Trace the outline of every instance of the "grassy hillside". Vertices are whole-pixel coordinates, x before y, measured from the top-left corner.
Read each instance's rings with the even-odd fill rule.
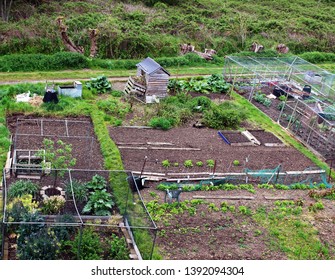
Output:
[[[59,34],[55,19],[59,16],[65,16],[64,21],[68,27],[68,34],[75,43],[85,48],[85,53],[88,54],[90,46],[88,34],[89,28],[99,28],[98,46],[99,46],[98,56],[102,58],[141,58],[148,55],[155,57],[178,55],[180,43],[193,43],[197,49],[202,51],[206,48],[213,48],[217,50],[219,56],[247,49],[254,40],[264,45],[266,49],[274,48],[278,43],[285,43],[293,53],[298,54],[303,52],[312,51],[335,52],[335,18],[331,15],[335,14],[335,2],[331,0],[279,0],[275,1],[267,0],[252,1],[248,0],[241,1],[237,0],[226,1],[214,0],[189,0],[179,1],[163,0],[159,1],[151,0],[138,1],[98,0],[75,1],[27,0],[18,0],[13,3],[8,22],[0,21],[0,55],[15,53],[54,53],[64,50]]]

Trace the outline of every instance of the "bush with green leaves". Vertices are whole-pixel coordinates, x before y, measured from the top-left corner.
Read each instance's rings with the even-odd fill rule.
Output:
[[[60,249],[61,245],[52,229],[50,227],[49,229],[43,228],[37,232],[25,237],[22,241],[18,244],[17,255],[20,260],[55,260],[59,259]]]
[[[71,247],[71,251],[74,255],[76,259],[81,260],[101,260],[104,249],[103,251],[102,243],[101,243],[99,235],[90,228],[87,227],[82,230],[82,233],[78,232],[73,241],[68,242],[68,243]]]
[[[172,121],[169,119],[162,117],[153,117],[149,122],[149,126],[153,127],[154,128],[158,128],[163,130],[167,130],[173,127],[173,121]]]
[[[26,194],[31,194],[33,197],[38,192],[39,188],[39,186],[29,180],[19,180],[9,185],[8,198],[11,199],[15,197],[20,197]]]
[[[1,56],[0,61],[0,72],[26,71],[44,71],[66,69],[82,69],[88,67],[88,62],[86,58],[82,54],[70,52],[61,52],[50,55],[40,54],[14,54]]]
[[[74,232],[75,231],[75,227],[73,226],[67,226],[64,224],[75,224],[76,222],[74,216],[70,214],[62,214],[64,215],[59,215],[56,220],[57,223],[63,225],[53,227],[54,232],[58,240],[63,244],[68,240],[70,240],[71,236]]]
[[[76,163],[76,159],[72,155],[72,144],[67,144],[61,140],[54,142],[53,140],[45,138],[43,141],[43,146],[44,150],[39,150],[38,155],[45,158],[45,161],[51,163],[51,168],[55,170],[53,174],[55,178],[54,181],[55,186],[58,176],[63,177],[65,173],[67,168],[74,166]],[[43,168],[49,167],[45,164]]]
[[[211,128],[218,129],[237,129],[240,125],[241,121],[246,117],[245,113],[241,107],[234,103],[227,101],[219,105],[213,104],[209,110],[205,111],[203,117],[203,121],[205,125]]]
[[[71,183],[69,182],[65,184],[65,192],[67,196],[68,199],[74,199],[79,202],[86,202],[88,199],[89,192],[86,184],[78,180],[74,179],[73,179]],[[72,186],[71,188],[71,184],[72,182]],[[73,194],[72,192],[73,190]],[[74,198],[73,196],[74,194]]]
[[[93,214],[99,216],[106,216],[111,215],[111,210],[112,208],[115,204],[110,193],[108,193],[106,189],[102,189],[104,190],[96,190],[89,195],[89,198],[87,203],[84,207],[82,211],[84,213],[88,213]]]
[[[107,187],[107,183],[106,179],[102,176],[98,174],[95,174],[92,178],[86,185],[86,186],[90,191],[103,190]]]
[[[101,93],[106,93],[111,91],[112,90],[112,86],[110,82],[108,81],[107,77],[102,75],[95,78],[91,78],[91,80],[85,84],[88,89],[94,91],[95,91],[100,94]]]
[[[129,111],[130,113],[130,105],[126,103],[121,101],[120,98],[112,97],[110,97],[110,98],[102,100],[97,101],[97,105],[100,110],[104,111],[107,115],[122,119],[124,119],[124,118]]]
[[[110,248],[109,253],[109,258],[113,260],[128,260],[129,258],[129,250],[127,246],[127,244],[124,237],[119,237],[114,234],[111,235],[111,240],[109,243]]]
[[[7,209],[9,213],[9,220],[17,222],[21,220],[23,216],[29,213],[33,213],[37,212],[38,207],[38,203],[35,201],[33,201],[33,198],[31,194],[25,194],[21,196],[13,198],[7,206]]]
[[[253,97],[254,100],[259,103],[262,104],[267,107],[270,107],[272,103],[271,99],[267,98],[265,94],[261,93],[255,93]]]
[[[56,196],[52,196],[44,198],[42,203],[41,206],[41,211],[43,214],[50,215],[59,214],[65,205],[66,200],[65,199],[63,196],[59,195],[54,195]]]
[[[197,112],[202,112],[210,108],[210,107],[212,103],[211,99],[205,96],[199,96],[191,99],[187,104],[191,109],[192,111]]]

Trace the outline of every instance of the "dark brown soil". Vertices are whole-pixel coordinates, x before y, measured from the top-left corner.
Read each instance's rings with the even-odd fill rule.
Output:
[[[181,201],[191,200],[200,195],[205,197],[232,196],[243,196],[254,197],[254,200],[232,200],[205,198],[206,204],[198,205],[196,214],[192,216],[186,211],[180,215],[173,215],[167,220],[158,221],[159,233],[156,241],[166,259],[208,260],[213,259],[240,259],[244,260],[253,259],[259,260],[264,259],[287,259],[286,254],[272,244],[270,233],[249,216],[238,213],[239,206],[245,206],[251,209],[254,214],[260,206],[268,210],[273,209],[275,200],[266,200],[265,197],[285,197],[290,200],[303,201],[304,218],[312,224],[319,232],[319,236],[324,244],[329,246],[329,252],[331,256],[335,256],[335,247],[334,214],[335,206],[334,201],[321,200],[326,208],[315,215],[307,209],[311,203],[316,201],[308,196],[308,191],[300,190],[269,190],[256,188],[255,194],[243,190],[225,191],[208,191],[183,192],[180,196]],[[152,193],[156,192],[156,198],[160,203],[164,201],[164,192],[152,189],[142,189],[142,194],[145,201],[153,200]],[[214,203],[220,210],[220,204],[224,201],[236,207],[236,213],[209,210],[208,203]]]
[[[216,172],[241,172],[244,168],[255,169],[274,168],[281,164],[284,171],[303,170],[314,165],[310,160],[291,147],[242,146],[244,147],[227,145],[218,134],[217,130],[205,128],[199,129],[191,127],[176,128],[166,131],[151,129],[125,128],[123,127],[110,127],[110,137],[120,146],[125,146],[128,148],[120,148],[121,155],[126,170],[141,171],[144,163],[144,158],[147,157],[147,160],[144,171],[149,172],[207,172],[211,170],[206,167],[206,160],[212,159],[216,161]],[[245,137],[238,133],[223,133],[228,136],[230,141],[235,142],[241,141],[246,142]],[[158,150],[151,147],[159,147],[196,148],[200,149],[200,151],[174,150]],[[261,139],[269,139],[269,133],[259,131],[256,135]],[[194,168],[187,168],[183,166],[184,160],[193,160]],[[168,158],[171,164],[170,168],[164,168],[161,163]],[[173,145],[170,145],[148,144],[148,142],[165,142]],[[240,166],[232,166],[233,160],[239,160]],[[195,163],[201,160],[205,165],[199,168]],[[172,165],[176,162],[180,163],[178,167]],[[136,149],[136,147],[147,148],[142,150]]]
[[[38,150],[43,148],[43,141],[45,138],[55,141],[62,140],[64,143],[72,145],[72,155],[76,160],[76,164],[72,169],[84,169],[103,170],[103,159],[98,142],[94,134],[93,126],[90,119],[85,117],[75,118],[66,118],[67,122],[66,125],[64,119],[56,119],[40,118],[33,116],[14,115],[7,117],[7,125],[14,139],[13,149],[23,149]],[[40,120],[43,120],[43,124],[41,124]]]
[[[249,130],[252,135],[255,136],[256,139],[261,142],[261,144],[269,143],[278,144],[283,142],[274,135],[272,133],[266,132],[263,130]]]

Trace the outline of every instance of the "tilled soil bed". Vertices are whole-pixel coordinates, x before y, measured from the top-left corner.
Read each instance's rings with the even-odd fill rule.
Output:
[[[93,126],[90,119],[86,117],[60,119],[42,118],[34,116],[14,115],[7,117],[7,125],[13,137],[13,149],[21,149],[38,150],[43,148],[43,140],[47,138],[55,142],[59,140],[72,145],[72,155],[76,160],[76,164],[72,169],[82,169],[103,170],[103,159],[98,142],[94,134]],[[22,121],[17,122],[18,118]],[[65,124],[65,120],[67,120],[66,126]],[[43,125],[41,122],[43,119]]]
[[[283,170],[288,171],[303,170],[315,165],[310,160],[291,147],[267,147],[263,145],[257,146],[235,146],[226,144],[218,134],[217,130],[205,128],[199,129],[191,127],[175,128],[165,131],[154,129],[145,129],[122,127],[109,127],[111,137],[119,147],[125,169],[135,171],[141,171],[144,163],[144,158],[147,157],[144,171],[147,172],[177,173],[182,172],[210,172],[213,170],[206,166],[206,161],[212,159],[216,161],[216,172],[240,172],[247,168],[255,170],[267,168],[272,169],[281,164]],[[221,133],[229,135],[229,141],[236,143],[240,141],[246,142],[246,138],[239,133],[228,131]],[[269,139],[269,133],[262,131],[257,131],[257,138],[264,139]],[[192,160],[194,166],[191,168],[186,168],[183,164],[185,160]],[[170,167],[166,168],[162,166],[162,161],[167,159],[171,163]],[[241,164],[233,167],[232,162],[237,159]],[[201,167],[195,165],[197,161],[202,161],[204,165]],[[271,141],[278,138],[272,136]],[[173,164],[178,162],[178,167]]]

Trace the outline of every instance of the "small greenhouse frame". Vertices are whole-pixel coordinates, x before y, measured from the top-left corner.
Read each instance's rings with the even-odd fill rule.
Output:
[[[246,93],[248,100],[252,102],[254,95],[266,88],[274,93],[276,89],[280,91],[283,96],[287,97],[276,116],[271,116],[274,120],[293,133],[303,142],[326,159],[331,157],[335,152],[335,75],[297,56],[283,57],[250,57],[226,56],[223,74],[225,80],[234,84],[236,90]],[[305,91],[305,87],[311,88],[309,93]]]

